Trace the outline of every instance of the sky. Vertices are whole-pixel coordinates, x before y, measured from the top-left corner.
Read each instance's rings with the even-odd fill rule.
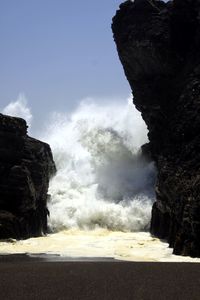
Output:
[[[93,98],[98,102],[113,100],[118,101],[124,101],[130,95],[130,89],[118,57],[111,29],[112,18],[122,0],[24,0],[0,0],[0,38],[1,42],[0,59],[1,70],[0,75],[0,110],[12,101],[15,101],[20,93],[25,94],[32,112],[36,120],[40,120],[52,111],[72,111],[78,104],[80,100],[89,97]]]

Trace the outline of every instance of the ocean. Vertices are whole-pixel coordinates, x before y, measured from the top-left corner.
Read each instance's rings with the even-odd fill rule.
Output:
[[[0,241],[0,254],[28,253],[30,255],[43,253],[57,255],[64,257],[96,257],[113,258],[122,260],[143,261],[191,261],[195,262],[200,260],[172,255],[172,251],[166,242],[158,240],[149,234],[149,230],[152,204],[155,200],[154,188],[156,177],[156,169],[154,163],[145,159],[141,153],[141,145],[148,142],[146,126],[139,113],[135,108],[130,97],[125,103],[116,103],[112,102],[99,104],[92,99],[87,99],[81,102],[75,111],[71,113],[64,113],[54,112],[44,127],[36,137],[50,144],[57,168],[57,174],[50,180],[49,192],[50,196],[48,206],[50,213],[48,222],[51,234],[42,237],[19,241],[14,240]],[[30,110],[26,105],[26,101],[21,98],[16,102],[9,105],[2,112],[23,117],[31,124],[32,117]]]

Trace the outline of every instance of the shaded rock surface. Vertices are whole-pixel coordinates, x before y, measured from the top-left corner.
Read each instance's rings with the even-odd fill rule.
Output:
[[[47,196],[49,181],[50,177],[55,173],[55,166],[49,145],[38,140],[32,138],[27,135],[27,126],[25,121],[20,118],[11,117],[0,114],[0,239],[13,238],[27,238],[33,236],[37,236],[47,232],[47,217],[48,213],[47,206]]]
[[[143,146],[144,152],[149,153],[157,165],[158,173],[156,188],[157,199],[152,208],[151,232],[158,237],[167,239],[175,254],[195,256],[200,256],[200,54],[200,0],[176,0],[166,3],[156,0],[134,0],[122,3],[113,20],[112,28],[119,56],[134,96],[134,103],[148,126],[150,143]]]

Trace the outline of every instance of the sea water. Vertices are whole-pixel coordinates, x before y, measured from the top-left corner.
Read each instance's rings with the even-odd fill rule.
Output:
[[[52,149],[57,168],[57,172],[50,182],[49,192],[51,196],[48,205],[50,216],[48,223],[52,233],[44,237],[34,238],[22,241],[0,241],[0,254],[17,253],[38,253],[57,254],[67,257],[112,257],[118,259],[140,261],[200,261],[189,258],[185,258],[172,255],[172,249],[168,248],[168,244],[153,237],[148,233],[150,222],[152,204],[155,200],[154,189],[156,174],[154,163],[147,160],[141,154],[141,145],[148,142],[146,126],[143,121],[140,114],[134,107],[130,98],[124,103],[97,104],[93,99],[87,99],[82,101],[74,112],[69,114],[54,112],[38,138],[49,143]],[[31,124],[32,116],[24,98],[20,97],[17,101],[8,105],[2,112],[23,117]]]

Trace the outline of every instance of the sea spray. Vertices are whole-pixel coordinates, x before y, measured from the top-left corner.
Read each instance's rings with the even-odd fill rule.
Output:
[[[144,123],[139,113],[128,99],[128,103],[121,104],[99,105],[91,101],[82,101],[76,111],[70,115],[54,113],[47,130],[41,138],[51,145],[58,171],[55,177],[51,180],[49,191],[51,199],[48,205],[50,212],[49,224],[53,232],[72,228],[87,229],[106,228],[110,230],[127,231],[142,231],[148,229],[152,204],[154,197],[153,187],[155,178],[155,171],[153,163],[147,162],[140,153],[140,146],[147,141],[147,131]]]
[[[25,119],[30,129],[31,126],[33,117],[30,109],[27,104],[27,100],[25,95],[22,92],[18,97],[16,101],[14,101],[10,102],[7,106],[3,108],[2,113],[8,115],[16,117],[20,117]]]
[[[43,139],[50,143],[53,149],[58,171],[56,176],[52,180],[50,186],[51,200],[48,204],[51,212],[50,223],[52,229],[56,231],[63,230],[47,236],[18,241],[13,240],[9,242],[0,241],[0,254],[27,253],[31,255],[44,253],[53,254],[64,256],[66,260],[72,257],[80,259],[80,257],[113,257],[120,260],[147,261],[171,261],[199,262],[199,259],[172,255],[172,249],[168,248],[168,244],[153,237],[147,232],[139,232],[148,228],[152,203],[154,199],[153,187],[155,176],[155,170],[153,164],[146,161],[141,157],[140,146],[147,141],[147,131],[139,113],[135,110],[130,100],[128,104],[111,104],[102,106],[89,102],[82,102],[75,112],[71,115],[54,113],[43,133],[35,137]],[[25,102],[19,99],[4,112],[13,115],[17,115],[28,119],[31,113]]]

